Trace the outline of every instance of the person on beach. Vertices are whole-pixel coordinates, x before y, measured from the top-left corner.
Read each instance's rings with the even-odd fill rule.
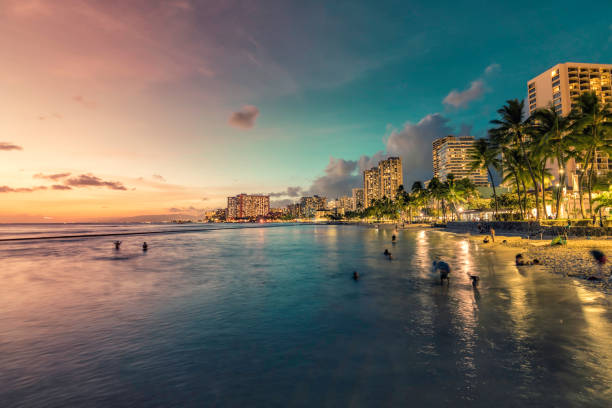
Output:
[[[523,255],[519,253],[515,256],[515,260],[516,266],[521,266],[530,265],[530,263],[524,259]]]
[[[469,275],[470,280],[471,279],[472,285],[475,289],[478,286],[480,278],[476,275]]]
[[[142,246],[143,251],[147,251],[148,250],[148,246],[147,242],[144,242]]]
[[[490,228],[490,233],[491,239],[494,244],[495,241],[495,231],[493,227]]]
[[[120,248],[120,244],[121,246],[122,241],[114,241],[115,250],[119,250]]]
[[[591,250],[591,254],[595,260],[598,266],[598,271],[597,275],[591,276],[590,276],[586,279],[593,280],[599,280],[603,279],[604,275],[603,269],[607,262],[607,257],[602,251],[594,249],[596,250]]]
[[[441,286],[446,278],[448,284],[450,284],[450,280],[448,275],[449,275],[451,271],[450,267],[447,262],[441,261],[434,261],[433,264],[433,269],[435,273],[437,270],[440,274],[440,278]]]

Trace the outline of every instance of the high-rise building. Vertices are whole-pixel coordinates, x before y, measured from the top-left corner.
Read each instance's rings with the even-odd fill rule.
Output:
[[[353,202],[353,198],[348,196],[342,196],[336,200],[336,208],[340,208],[344,210],[345,212],[348,211],[352,211],[354,206]]]
[[[326,197],[321,197],[317,195],[313,195],[315,196],[301,197],[299,204],[301,215],[306,218],[311,218],[315,216],[316,211],[320,211],[325,210],[326,206]]]
[[[468,178],[477,186],[489,186],[488,177],[486,169],[471,170],[471,161],[470,156],[473,151],[476,140],[473,136],[447,136],[443,138],[437,139],[432,143],[433,151],[433,162],[434,176],[444,182],[449,174],[453,174],[456,179]]]
[[[403,179],[401,158],[397,157],[391,157],[385,160],[379,161],[378,166],[364,171],[364,204],[366,208],[371,206],[373,201],[385,197],[392,199],[396,198],[398,187],[403,184]]]
[[[366,208],[371,206],[374,200],[380,199],[380,173],[378,167],[375,167],[364,171],[364,188],[363,186],[364,194],[364,202]]]
[[[353,211],[358,211],[363,209],[364,207],[364,189],[362,188],[353,188],[352,190],[353,206]]]
[[[611,75],[612,71],[612,64],[561,63],[556,65],[527,82],[528,105],[530,114],[539,108],[545,108],[552,104],[563,116],[569,114],[580,94],[589,91],[594,91],[603,103],[612,103]]]
[[[238,196],[232,197],[228,197],[227,218],[230,219],[236,219],[253,218],[268,215],[270,207],[270,201],[269,196],[240,194]]]
[[[378,166],[380,174],[380,187],[381,191],[380,193],[381,197],[387,197],[394,200],[396,197],[399,186],[403,184],[402,165],[400,157],[391,157],[385,160],[380,161]]]
[[[612,103],[612,64],[596,64],[567,62],[558,64],[537,76],[527,82],[527,96],[529,111],[531,115],[536,109],[548,107],[552,104],[557,112],[565,116],[569,114],[576,103],[581,93],[594,91],[602,103]],[[580,170],[580,165],[576,163],[574,159],[570,159],[566,166],[566,185],[578,189],[578,178],[577,174]],[[596,152],[597,174],[604,174],[612,171],[612,162],[605,153]],[[548,169],[555,179],[560,180],[559,170],[555,161],[548,164]]]

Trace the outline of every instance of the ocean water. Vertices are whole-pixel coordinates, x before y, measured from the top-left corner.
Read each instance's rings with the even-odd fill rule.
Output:
[[[612,314],[609,297],[578,282],[550,274],[537,267],[515,268],[511,254],[500,256],[477,247],[463,237],[430,230],[399,230],[397,244],[391,245],[392,230],[356,226],[292,225],[266,227],[233,225],[205,231],[121,236],[122,249],[115,251],[110,237],[46,239],[0,243],[0,407],[162,407],[338,406],[612,407]],[[0,226],[0,238],[35,236],[194,229],[202,226],[119,226],[104,225],[40,226]],[[432,259],[445,259],[453,267],[450,284],[442,286],[430,272]],[[478,290],[471,286],[468,273],[482,277]],[[387,247],[395,257],[390,262],[381,254]],[[151,245],[145,254],[141,249],[143,240]],[[351,279],[353,270],[361,275],[359,282]]]

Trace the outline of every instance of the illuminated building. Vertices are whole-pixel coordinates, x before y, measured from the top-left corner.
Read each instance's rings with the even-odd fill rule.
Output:
[[[364,170],[364,200],[366,208],[371,206],[374,200],[380,199],[380,174],[377,166],[368,170]]]
[[[594,91],[602,103],[612,104],[612,91],[611,86],[612,64],[596,64],[567,62],[558,64],[537,76],[527,82],[527,100],[530,115],[538,108],[546,108],[551,105],[562,115],[568,115],[575,106],[580,94],[586,92]],[[574,190],[578,190],[578,177],[576,173],[580,171],[579,165],[571,158],[566,167],[567,175],[567,186],[571,186]],[[607,154],[596,152],[596,171],[598,175],[609,173],[612,169],[612,160],[609,160]],[[549,171],[559,181],[559,170],[555,161],[548,164]]]
[[[337,209],[341,209],[345,212],[348,211],[352,211],[354,206],[353,202],[353,198],[348,196],[343,196],[339,198],[338,198],[336,202],[336,207]]]
[[[449,174],[453,174],[456,180],[464,178],[468,178],[477,186],[485,187],[489,186],[487,171],[486,169],[471,170],[471,161],[470,157],[473,151],[476,140],[473,136],[448,136],[434,140],[432,144],[434,176],[444,182]]]
[[[259,195],[238,194],[240,195],[233,197],[228,197],[227,216],[228,219],[237,219],[254,218],[268,215],[270,207],[270,201],[269,196]]]
[[[402,165],[400,157],[391,157],[379,162],[378,166],[380,174],[380,197],[387,197],[395,200],[399,186],[403,184]]]
[[[355,211],[362,210],[364,207],[364,189],[362,188],[354,188],[352,189],[353,209],[351,210]]]
[[[299,205],[300,209],[300,215],[305,218],[311,218],[315,216],[316,211],[325,210],[326,208],[326,197],[321,197],[317,195],[313,195],[315,196],[301,197]]]
[[[373,201],[385,197],[392,199],[396,198],[398,187],[403,184],[403,179],[401,158],[397,157],[391,157],[379,162],[378,166],[364,171],[364,182],[363,193],[364,197],[363,201],[366,208],[371,206]]]

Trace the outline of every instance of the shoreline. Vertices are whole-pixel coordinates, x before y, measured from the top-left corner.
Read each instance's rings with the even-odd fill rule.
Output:
[[[444,229],[437,230],[457,235],[463,235],[483,249],[499,253],[505,252],[504,257],[510,250],[515,254],[521,253],[528,260],[538,259],[540,263],[540,269],[550,273],[573,279],[592,288],[597,289],[607,294],[612,294],[611,263],[606,264],[603,269],[605,277],[600,281],[592,281],[586,279],[590,276],[598,275],[598,266],[590,253],[591,249],[598,249],[607,254],[612,254],[612,240],[602,239],[590,239],[570,237],[566,245],[550,245],[552,239],[525,239],[518,235],[513,234],[495,235],[495,242],[483,243],[484,237],[491,237],[487,234],[449,231]],[[531,268],[527,265],[520,268]]]

